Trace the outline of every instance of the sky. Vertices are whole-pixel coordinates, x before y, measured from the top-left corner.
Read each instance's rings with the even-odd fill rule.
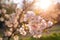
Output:
[[[23,0],[12,0],[10,1],[14,1],[12,2],[18,4],[17,8],[22,7],[22,4]],[[60,0],[53,0],[55,3],[60,2]],[[30,0],[27,2],[31,1],[30,2],[34,0]],[[7,3],[9,3],[8,1]]]
[[[23,1],[24,0],[13,0],[14,3],[16,3],[21,6]],[[60,2],[60,0],[53,0],[55,3]],[[28,0],[31,1],[33,0]]]
[[[13,2],[18,4],[17,7],[17,8],[22,7],[22,4],[23,0],[13,0]],[[30,0],[28,1],[26,0],[28,3],[33,1],[34,0]]]
[[[22,3],[21,2],[24,0],[12,0],[17,3],[18,2]],[[56,2],[60,2],[60,0],[53,0]],[[28,0],[31,1],[33,0]]]
[[[18,4],[17,7],[18,8],[22,8],[22,4],[23,0],[13,0],[13,2]]]
[[[55,0],[58,2],[60,2],[60,0]]]

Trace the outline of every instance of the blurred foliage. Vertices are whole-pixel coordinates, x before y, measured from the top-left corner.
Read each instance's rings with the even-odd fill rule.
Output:
[[[10,8],[6,8],[7,12],[7,14],[10,14],[14,12],[14,9]]]
[[[60,40],[60,33],[51,33],[48,37],[47,35],[45,36],[40,37],[42,38],[37,38],[29,37],[25,37],[21,38],[21,36],[19,40]],[[9,39],[12,40],[13,40],[13,38]]]
[[[28,37],[24,37],[21,39],[20,37],[20,40],[60,40],[60,33],[51,33],[48,37],[47,35],[45,36],[40,37],[42,38],[38,38]]]

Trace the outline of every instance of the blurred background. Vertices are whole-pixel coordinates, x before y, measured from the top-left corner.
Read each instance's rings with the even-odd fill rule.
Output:
[[[43,7],[42,8],[40,4],[38,4],[39,0],[0,0],[0,40],[13,40],[14,39],[14,40],[18,40],[19,39],[19,40],[60,40],[60,0],[51,0],[51,3],[52,5],[47,8],[45,8],[46,4],[43,4]],[[12,17],[14,16],[15,17],[13,14],[15,13],[18,13],[16,15],[18,14],[19,15],[19,13],[24,13],[25,14],[27,11],[32,11],[35,12],[36,15],[39,15],[44,18],[45,20],[49,20],[52,21],[55,24],[52,26],[52,28],[48,28],[47,30],[45,30],[41,38],[35,38],[29,35],[25,36],[20,35],[19,33],[18,35],[15,35],[15,37],[11,36],[11,38],[9,39],[6,38],[6,39],[3,39],[3,37],[4,35],[8,35],[9,36],[11,33],[8,32],[6,33],[7,30],[9,30],[9,28],[11,28],[11,25],[9,24],[9,28],[8,27],[6,27],[6,25],[5,25],[5,20],[8,20],[11,16],[10,16],[12,14]],[[14,30],[16,29],[16,27],[14,27]],[[50,3],[48,2],[48,3],[46,2],[49,5],[48,3]],[[6,31],[3,30],[6,30]],[[40,7],[40,8],[39,7]],[[13,19],[13,18],[12,18]],[[21,19],[22,20],[22,19]],[[12,21],[12,20],[11,20]],[[7,23],[8,24],[8,23]],[[6,30],[7,29],[7,30]],[[48,31],[47,31],[48,30]],[[13,35],[14,35],[14,34]],[[18,37],[19,36],[19,37]]]

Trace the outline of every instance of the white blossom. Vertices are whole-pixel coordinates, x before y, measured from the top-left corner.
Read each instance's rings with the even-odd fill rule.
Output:
[[[48,27],[52,26],[53,24],[53,22],[52,21],[48,21]]]
[[[2,17],[1,16],[0,21],[4,21],[4,18]]]
[[[25,28],[20,28],[19,32],[20,30],[20,34],[25,35],[26,35],[26,33],[24,29]]]
[[[11,21],[5,21],[5,25],[9,26],[7,27],[12,27],[13,25],[9,22]]]

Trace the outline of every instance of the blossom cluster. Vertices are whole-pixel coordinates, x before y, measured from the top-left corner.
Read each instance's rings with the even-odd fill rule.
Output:
[[[51,27],[53,24],[53,22],[49,20],[47,21],[44,19],[39,15],[34,15],[36,14],[32,11],[28,11],[24,16],[23,21],[28,23],[23,26],[26,26],[26,27],[21,26],[23,27],[21,28],[20,29],[20,33],[23,35],[26,35],[28,33],[23,29],[26,29],[27,26],[28,30],[29,28],[29,32],[33,37],[37,37],[40,38],[42,35],[44,29],[48,27]],[[22,33],[23,33],[24,34],[22,34]]]
[[[11,35],[15,28],[17,32],[18,31],[21,35],[25,35],[24,36],[28,34],[28,32],[31,33],[29,34],[36,38],[40,38],[42,36],[43,32],[44,29],[52,26],[53,24],[54,23],[50,20],[47,21],[40,16],[41,15],[37,15],[32,11],[27,11],[27,13],[22,16],[21,19],[18,18],[20,18],[19,14],[20,16],[21,13],[19,9],[16,9],[16,13],[13,12],[12,14],[8,15],[9,14],[4,14],[5,18],[6,16],[5,25],[7,25],[8,28],[10,28],[9,31],[6,32],[6,36],[7,34],[8,36]],[[4,13],[6,13],[6,9],[5,11],[3,10]],[[19,24],[19,22],[20,22],[21,23],[23,24]],[[3,20],[2,17],[1,20]],[[20,20],[21,21],[17,21],[19,20],[18,19]],[[7,21],[7,19],[8,19],[8,20]],[[21,27],[21,25],[22,25],[22,26]],[[19,27],[19,28],[18,29],[18,27]],[[10,33],[11,34],[9,34],[9,33]]]

